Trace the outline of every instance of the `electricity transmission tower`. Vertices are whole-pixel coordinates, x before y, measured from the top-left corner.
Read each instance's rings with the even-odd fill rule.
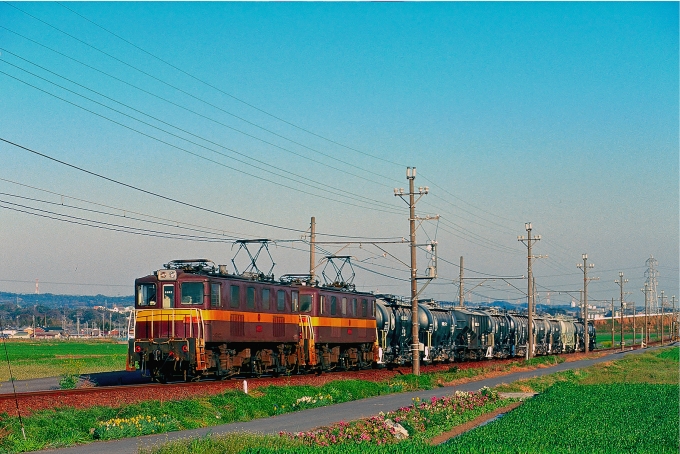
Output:
[[[645,272],[646,281],[645,282],[647,286],[649,307],[649,313],[654,314],[658,313],[658,307],[657,302],[658,296],[657,292],[658,280],[658,270],[656,270],[656,266],[658,266],[658,261],[650,255],[650,258],[645,261],[648,268]]]

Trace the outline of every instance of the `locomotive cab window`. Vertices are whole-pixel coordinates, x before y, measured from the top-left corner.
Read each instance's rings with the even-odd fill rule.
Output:
[[[137,302],[138,306],[156,306],[156,284],[141,284],[137,286]]]
[[[298,312],[299,308],[299,303],[298,292],[296,291],[292,291],[291,294],[292,298],[291,299],[292,312]]]
[[[312,311],[313,297],[311,294],[303,294],[301,295],[300,296],[300,301],[299,308],[300,312],[307,313],[308,313]]]
[[[285,309],[285,295],[286,295],[284,290],[279,290],[277,293],[277,310],[280,311],[284,311]]]
[[[330,314],[332,315],[336,315],[337,311],[337,299],[335,296],[331,296],[330,309]]]
[[[181,303],[184,304],[200,305],[203,304],[203,296],[204,288],[202,282],[184,282],[181,286]]]
[[[325,313],[325,308],[326,298],[324,295],[320,295],[319,300],[319,314],[321,315]]]
[[[346,314],[347,316],[347,298],[343,297],[342,299],[341,306],[341,315],[345,316]]]
[[[361,316],[365,318],[367,317],[368,313],[368,303],[366,299],[362,299],[361,304]]]
[[[253,287],[247,287],[246,298],[246,307],[249,309],[254,309],[255,307],[255,288]]]
[[[240,305],[240,287],[237,285],[232,285],[230,288],[230,307],[234,308],[238,308]]]
[[[268,288],[263,288],[262,291],[262,298],[261,303],[262,309],[268,311],[270,308],[270,289]]]
[[[163,299],[162,308],[170,308],[174,307],[175,303],[174,293],[174,284],[165,284],[162,286],[163,294]]]
[[[221,285],[218,283],[211,283],[211,307],[219,307],[221,304]]]
[[[357,299],[353,297],[352,302],[351,308],[350,310],[351,314],[350,315],[356,316],[358,315],[357,308]]]

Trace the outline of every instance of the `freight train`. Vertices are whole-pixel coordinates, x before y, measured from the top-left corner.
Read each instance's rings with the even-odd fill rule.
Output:
[[[401,298],[356,291],[353,286],[340,282],[320,285],[307,275],[285,275],[278,279],[262,273],[228,273],[225,265],[218,266],[206,259],[171,261],[161,269],[135,281],[135,308],[129,331],[135,335],[129,340],[127,370],[140,370],[157,382],[180,379],[193,380],[208,376],[224,379],[234,376],[253,376],[363,369],[406,364],[412,361],[411,306]],[[422,363],[472,360],[526,355],[528,334],[527,315],[443,306],[433,301],[419,303],[419,352]],[[535,355],[584,351],[584,324],[578,321],[537,316],[534,320]],[[591,323],[589,351],[594,348],[595,332]]]

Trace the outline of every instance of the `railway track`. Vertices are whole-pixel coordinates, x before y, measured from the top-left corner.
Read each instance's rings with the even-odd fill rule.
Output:
[[[386,380],[397,376],[411,373],[411,367],[403,366],[391,369],[378,369],[324,373],[320,375],[295,375],[275,378],[271,377],[250,378],[242,377],[219,381],[179,382],[164,384],[153,383],[116,386],[88,387],[65,390],[53,390],[0,394],[0,414],[5,413],[11,416],[17,416],[17,406],[21,416],[40,410],[61,407],[87,408],[98,405],[109,406],[117,406],[151,400],[177,400],[216,394],[230,390],[243,390],[245,380],[250,390],[272,385],[308,385],[319,386],[334,380],[353,379],[376,381]],[[487,367],[515,362],[518,358],[509,358],[475,362],[466,362],[428,365],[421,367],[421,372],[436,372],[448,370],[453,368],[462,369]],[[576,360],[590,355],[580,354],[561,354],[565,358]],[[621,348],[598,349],[599,353],[617,353]]]

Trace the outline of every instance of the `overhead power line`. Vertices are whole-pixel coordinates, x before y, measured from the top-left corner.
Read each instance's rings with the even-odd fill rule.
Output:
[[[330,155],[326,154],[295,141],[230,112],[212,103],[190,93],[185,90],[147,72],[75,36],[23,10],[14,5],[7,3],[9,5],[28,16],[34,19],[84,45],[156,81],[198,101],[219,110],[224,113],[257,128],[295,144],[325,156],[330,159],[340,162],[353,167],[359,168],[350,163],[344,162]],[[289,123],[285,122],[299,129],[303,129]],[[223,91],[228,96],[233,97]],[[257,109],[265,113],[262,109]],[[281,121],[286,121],[275,117]],[[368,156],[373,156],[366,154]]]
[[[63,285],[88,286],[96,286],[119,287],[125,287],[129,289],[130,285],[115,284],[95,283],[80,283],[66,282],[44,281],[40,280],[40,284]],[[4,279],[0,279],[0,282],[25,283],[35,283],[35,280],[22,280]]]
[[[0,60],[4,63],[19,69],[60,88],[143,124],[169,135],[212,152],[219,155],[265,172],[273,173],[279,177],[286,178],[286,175],[282,175],[225,154],[185,138],[144,121],[92,99],[64,87],[5,61]],[[182,151],[193,156],[224,167],[231,168],[224,164],[143,132],[54,94],[0,70],[0,73],[12,78],[33,88],[51,96],[139,134]],[[333,191],[326,189],[324,184],[309,178],[289,172],[248,156],[231,148],[218,144],[219,147],[273,168],[282,172],[287,172],[298,178],[297,182],[318,190],[354,200],[361,197],[369,202],[356,201],[362,203],[370,203],[374,205],[390,207],[388,204],[379,202],[360,195],[349,193],[345,194],[337,188]],[[360,208],[367,208],[360,205],[315,194],[284,184],[275,182],[263,177],[241,171],[246,175],[299,192]],[[396,214],[396,212],[373,207],[372,210]],[[195,135],[180,128],[169,125],[188,134]],[[206,139],[200,138],[210,143],[216,143]],[[163,123],[163,121],[151,116],[150,117]],[[309,184],[309,180],[317,185],[316,186]],[[133,110],[138,111],[126,105],[125,106]]]
[[[82,172],[136,191],[178,204],[213,214],[241,221],[272,228],[305,234],[306,230],[292,228],[245,218],[203,207],[141,188],[117,180],[66,162],[24,146],[13,142],[4,138],[0,137],[0,141],[47,159]],[[397,238],[399,237],[384,237],[372,238],[353,236],[324,233],[316,233],[319,235],[342,238],[388,240]]]
[[[56,2],[70,11],[108,33],[132,46],[150,56],[195,80],[231,98],[270,117],[306,133],[326,141],[379,161],[401,167],[405,167],[403,164],[397,163],[365,152],[351,147],[311,131],[275,115],[215,86],[180,68],[131,42],[98,24],[93,21],[61,3]]]
[[[128,209],[116,207],[56,192],[21,183],[11,180],[0,178],[0,181],[6,182],[34,190],[58,196],[63,200],[68,199],[118,211],[123,213],[123,217],[128,217],[127,213],[148,218],[154,221],[142,220],[145,222],[154,222],[160,225],[174,226],[188,230],[192,230],[219,235],[224,235],[227,233],[235,237],[243,238],[250,235],[241,233],[228,231],[228,230],[204,226],[189,223],[182,221],[155,216],[140,212]],[[78,206],[73,208],[84,209]],[[45,203],[51,203],[46,200]],[[171,224],[165,224],[166,222]]]
[[[13,5],[10,5],[30,17],[87,46],[147,76],[198,100],[239,119],[263,130],[278,136],[284,139],[327,157],[347,165],[370,173],[375,176],[379,176],[389,181],[394,181],[393,179],[378,174],[373,171],[363,169],[351,163],[346,162],[312,148],[269,130],[238,116],[202,99],[196,97],[187,92],[156,77],[76,37],[32,15]],[[99,25],[82,15],[64,6],[64,7],[80,17],[119,39],[127,43],[158,60],[202,83],[234,99],[287,124],[338,145],[376,159],[398,165],[398,164],[353,148],[327,138],[307,130],[269,113],[240,99],[235,97],[173,65]],[[15,34],[61,55],[120,81],[134,87],[135,86],[124,81],[83,63],[73,58],[4,27],[2,27]],[[459,207],[454,204],[447,202],[454,207],[500,227],[504,227],[502,225],[488,220],[481,216]],[[495,215],[493,214],[480,208],[455,196],[443,188],[443,191],[473,207],[488,214]],[[160,97],[158,98],[184,109],[186,108],[164,98]],[[334,167],[330,166],[331,168],[365,179],[357,175],[350,173],[343,169],[338,169]],[[157,97],[158,96],[137,87],[136,88]],[[195,112],[193,112],[212,121],[216,121]],[[281,147],[275,146],[289,152],[294,153]],[[258,140],[262,139],[252,136],[250,136]],[[476,221],[469,221],[478,224],[480,224]],[[326,164],[314,161],[322,165]],[[502,217],[496,216],[502,219],[507,219]],[[367,181],[375,182],[372,179]]]

